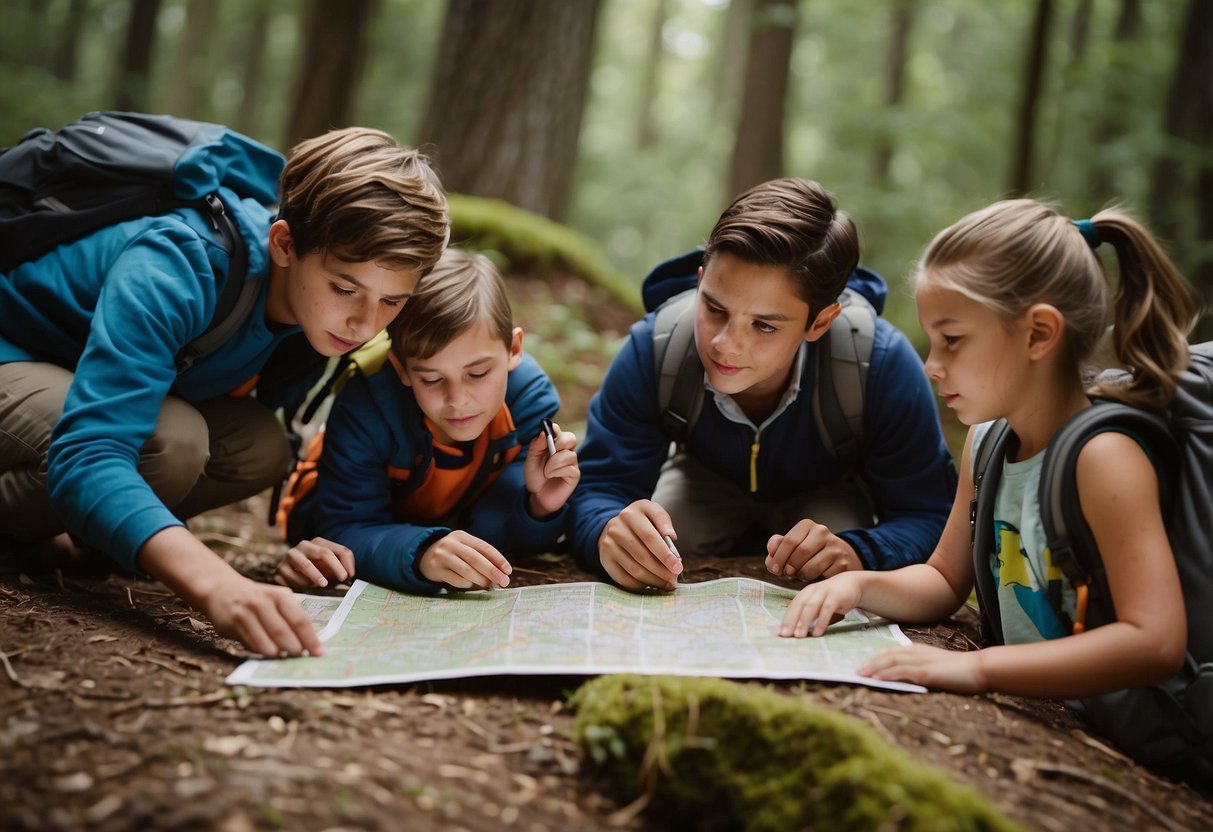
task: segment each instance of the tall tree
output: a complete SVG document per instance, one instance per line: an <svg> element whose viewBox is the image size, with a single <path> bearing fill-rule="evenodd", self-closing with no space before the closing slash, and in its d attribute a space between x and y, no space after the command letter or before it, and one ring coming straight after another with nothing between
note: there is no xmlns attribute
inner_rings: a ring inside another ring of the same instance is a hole
<svg viewBox="0 0 1213 832"><path fill-rule="evenodd" d="M209 53L213 29L213 23L218 11L219 0L187 0L186 16L169 92L168 110L187 117L206 118L209 113Z"/></svg>
<svg viewBox="0 0 1213 832"><path fill-rule="evenodd" d="M732 155L726 200L756 184L782 175L784 168L784 139L786 103L797 18L797 4L789 0L758 0L753 17L741 112Z"/></svg>
<svg viewBox="0 0 1213 832"><path fill-rule="evenodd" d="M886 60L885 87L884 101L886 116L895 112L902 102L904 91L904 78L908 52L908 46L914 18L916 0L897 0L894 8L889 48ZM886 127L879 138L872 159L872 176L878 185L887 185L889 169L893 154L892 130L885 123Z"/></svg>
<svg viewBox="0 0 1213 832"><path fill-rule="evenodd" d="M642 150L650 147L656 142L657 136L655 110L660 90L661 69L665 52L663 31L669 16L668 0L654 0L653 18L650 27L650 39L641 74L641 83L637 116L636 143L637 148Z"/></svg>
<svg viewBox="0 0 1213 832"><path fill-rule="evenodd" d="M380 6L379 0L347 0L337 3L326 0L310 0L306 14L304 36L299 55L299 67L295 81L293 104L287 127L286 144L290 146L302 139L318 135L332 128L347 126L354 107L357 90L367 53L367 27Z"/></svg>
<svg viewBox="0 0 1213 832"><path fill-rule="evenodd" d="M51 70L56 77L65 80L71 80L75 77L78 64L80 38L83 30L88 8L88 0L71 0L65 17L56 36L51 57Z"/></svg>
<svg viewBox="0 0 1213 832"><path fill-rule="evenodd" d="M247 46L243 56L243 69L241 73L241 95L239 105L233 120L236 127L246 133L256 134L260 131L255 123L265 70L265 60L269 30L270 10L264 2L255 4L252 21L249 28Z"/></svg>
<svg viewBox="0 0 1213 832"><path fill-rule="evenodd" d="M156 34L156 22L162 0L131 0L124 47L121 56L115 84L114 100L116 109L134 111L145 110L149 99L150 73Z"/></svg>
<svg viewBox="0 0 1213 832"><path fill-rule="evenodd" d="M1025 60L1023 89L1016 124L1009 189L1013 194L1026 194L1032 189L1034 181L1035 136L1052 20L1052 0L1038 0Z"/></svg>
<svg viewBox="0 0 1213 832"><path fill-rule="evenodd" d="M1208 308L1213 307L1213 117L1213 5L1207 0L1190 0L1185 21L1180 33L1179 53L1167 102L1165 130L1169 137L1169 147L1156 164L1151 201L1153 222L1156 230L1171 240L1177 260L1187 266L1188 275ZM1207 314L1199 330L1200 337L1213 337L1213 322Z"/></svg>
<svg viewBox="0 0 1213 832"><path fill-rule="evenodd" d="M730 0L724 17L716 68L715 88L712 103L713 116L730 111L741 96L745 64L749 43L748 35L754 10L754 0Z"/></svg>
<svg viewBox="0 0 1213 832"><path fill-rule="evenodd" d="M449 0L422 130L421 141L434 145L435 158L445 186L452 191L500 198L559 221L566 210L587 91L599 0Z"/></svg>
<svg viewBox="0 0 1213 832"><path fill-rule="evenodd" d="M1091 146L1098 148L1108 147L1116 142L1125 131L1126 119L1131 118L1134 111L1133 102L1120 79L1135 69L1124 64L1127 46L1138 40L1142 29L1142 0L1122 0L1113 33L1113 49L1111 62L1105 73L1108 80L1104 94L1110 98L1109 104L1101 109L1101 113L1092 129ZM1090 183L1088 191L1097 202L1107 201L1119 191L1114 181L1115 167L1097 157L1088 172Z"/></svg>

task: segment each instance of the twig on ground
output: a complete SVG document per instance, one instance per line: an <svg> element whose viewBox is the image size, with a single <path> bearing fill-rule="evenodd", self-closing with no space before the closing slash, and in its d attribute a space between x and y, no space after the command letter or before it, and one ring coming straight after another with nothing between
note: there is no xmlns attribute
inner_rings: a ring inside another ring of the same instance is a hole
<svg viewBox="0 0 1213 832"><path fill-rule="evenodd" d="M26 686L17 676L9 661L9 656L0 650L0 660L3 664L7 675L12 682L22 687Z"/></svg>

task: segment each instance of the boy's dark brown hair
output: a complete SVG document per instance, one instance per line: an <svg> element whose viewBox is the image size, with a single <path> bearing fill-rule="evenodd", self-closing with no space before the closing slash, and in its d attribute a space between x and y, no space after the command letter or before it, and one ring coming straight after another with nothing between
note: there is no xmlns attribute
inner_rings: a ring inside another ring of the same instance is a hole
<svg viewBox="0 0 1213 832"><path fill-rule="evenodd" d="M511 308L500 271L487 256L449 247L401 312L388 326L393 351L402 364L409 359L429 359L473 326L482 324L509 349L512 341L514 327Z"/></svg>
<svg viewBox="0 0 1213 832"><path fill-rule="evenodd" d="M390 268L417 268L424 276L438 260L450 236L447 203L441 184L427 157L415 149L399 145L391 135L371 128L353 127L328 132L294 146L280 180L278 216L288 223L299 258L316 251L327 252L347 262L375 262Z"/></svg>
<svg viewBox="0 0 1213 832"><path fill-rule="evenodd" d="M788 177L765 182L744 192L722 213L705 244L704 266L716 255L724 252L750 264L780 267L788 270L796 295L810 306L808 324L812 324L819 312L836 301L859 262L858 233L850 215L837 209L833 195L815 181Z"/></svg>

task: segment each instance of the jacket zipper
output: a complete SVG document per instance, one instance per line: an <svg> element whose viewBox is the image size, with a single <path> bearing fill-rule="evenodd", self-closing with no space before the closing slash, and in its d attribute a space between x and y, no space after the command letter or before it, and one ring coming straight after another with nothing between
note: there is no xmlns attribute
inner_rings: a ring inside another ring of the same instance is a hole
<svg viewBox="0 0 1213 832"><path fill-rule="evenodd" d="M750 460L750 493L756 493L758 485L757 474L757 460L760 449L760 439L761 429L756 429L754 439L751 447Z"/></svg>

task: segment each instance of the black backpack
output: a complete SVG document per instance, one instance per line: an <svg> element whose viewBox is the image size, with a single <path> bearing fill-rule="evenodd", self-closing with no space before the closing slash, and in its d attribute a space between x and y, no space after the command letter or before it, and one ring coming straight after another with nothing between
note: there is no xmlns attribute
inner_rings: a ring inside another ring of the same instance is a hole
<svg viewBox="0 0 1213 832"><path fill-rule="evenodd" d="M177 369L180 373L224 343L244 323L260 292L260 281L247 281L247 247L217 192L221 184L238 194L270 206L277 202L278 179L285 161L280 154L224 126L161 115L115 112L93 112L55 132L40 127L30 131L15 146L0 151L0 273L104 227L143 216L158 215L185 205L197 208L209 222L231 258L229 276L208 329L177 355Z"/></svg>
<svg viewBox="0 0 1213 832"><path fill-rule="evenodd" d="M1077 626L1088 629L1116 619L1102 561L1079 505L1075 475L1078 453L1089 438L1106 430L1125 433L1140 443L1151 458L1159 477L1164 517L1183 590L1188 624L1188 646L1184 669L1173 678L1159 684L1108 693L1075 703L1094 727L1143 764L1206 789L1213 788L1213 342L1192 346L1189 368L1182 374L1174 401L1165 413L1150 412L1109 400L1098 400L1068 421L1049 444L1043 461L1038 498L1052 560L1081 595L1086 595L1086 619ZM1003 461L1018 441L1004 419L994 424L975 453L973 501L970 508L976 588L986 642L1002 643L997 595L989 565L994 546L993 507ZM1064 622L1059 597L1049 598Z"/></svg>
<svg viewBox="0 0 1213 832"><path fill-rule="evenodd" d="M646 311L658 310L654 323L654 362L658 386L658 398L663 432L674 442L683 444L699 418L704 397L703 368L694 345L694 302L697 270L703 263L703 249L696 249L659 265L645 279L641 289ZM816 380L812 392L812 408L819 435L828 452L845 465L854 469L861 454L866 383L879 309L862 292L847 287L839 298L842 308L816 352ZM870 281L884 282L876 274L861 268L856 272Z"/></svg>

